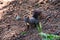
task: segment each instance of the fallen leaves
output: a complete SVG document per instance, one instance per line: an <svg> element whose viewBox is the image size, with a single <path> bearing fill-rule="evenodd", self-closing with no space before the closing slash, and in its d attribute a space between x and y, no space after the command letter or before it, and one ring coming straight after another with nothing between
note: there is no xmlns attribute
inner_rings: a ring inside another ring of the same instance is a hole
<svg viewBox="0 0 60 40"><path fill-rule="evenodd" d="M1 4L0 2L0 9L1 9L5 6L9 5L10 1L11 2L15 0L0 0Z"/></svg>

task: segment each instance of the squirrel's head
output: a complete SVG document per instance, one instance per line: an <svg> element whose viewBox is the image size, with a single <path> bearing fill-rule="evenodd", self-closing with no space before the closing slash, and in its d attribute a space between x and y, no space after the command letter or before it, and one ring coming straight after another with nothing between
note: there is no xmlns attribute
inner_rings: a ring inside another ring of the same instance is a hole
<svg viewBox="0 0 60 40"><path fill-rule="evenodd" d="M37 9L33 11L33 16L34 18L38 18L38 17L41 13L41 11Z"/></svg>

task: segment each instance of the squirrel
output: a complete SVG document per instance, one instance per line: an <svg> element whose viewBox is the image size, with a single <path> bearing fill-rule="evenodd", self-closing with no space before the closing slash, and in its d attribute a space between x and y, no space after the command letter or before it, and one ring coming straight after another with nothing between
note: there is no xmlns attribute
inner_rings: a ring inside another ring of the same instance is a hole
<svg viewBox="0 0 60 40"><path fill-rule="evenodd" d="M30 25L34 25L36 28L36 26L39 22L38 17L41 13L41 11L39 10L34 10L33 13L32 17L30 17L30 18L25 16L24 20L28 26Z"/></svg>

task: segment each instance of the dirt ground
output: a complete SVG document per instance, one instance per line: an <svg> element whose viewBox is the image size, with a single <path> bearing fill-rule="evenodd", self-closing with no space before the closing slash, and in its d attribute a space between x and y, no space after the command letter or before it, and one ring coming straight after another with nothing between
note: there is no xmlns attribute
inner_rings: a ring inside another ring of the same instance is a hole
<svg viewBox="0 0 60 40"><path fill-rule="evenodd" d="M33 14L30 13L33 13L32 10L37 9L41 10L42 14L40 18L39 19L39 20L42 24L43 29L42 27L43 31L43 32L48 33L54 34L56 31L60 31L60 2L52 1L53 2L49 1L50 2L45 1L41 1L41 2L38 0L32 0L34 1L30 0L16 0L11 2L6 6L2 7L0 10L0 16L1 14L0 21L0 40L41 40L40 35L39 37L38 32L36 28L33 28L27 29L26 22L25 24L24 18L25 16L29 16ZM25 35L21 35L21 32L26 32L26 34ZM21 18L18 20L17 17ZM55 4L55 2L56 2L56 3Z"/></svg>

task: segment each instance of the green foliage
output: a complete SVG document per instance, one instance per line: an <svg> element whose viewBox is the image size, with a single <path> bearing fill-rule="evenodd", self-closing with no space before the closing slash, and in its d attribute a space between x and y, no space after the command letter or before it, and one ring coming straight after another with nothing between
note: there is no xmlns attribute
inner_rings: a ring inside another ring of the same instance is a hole
<svg viewBox="0 0 60 40"><path fill-rule="evenodd" d="M42 38L42 40L60 40L60 36L51 34L47 34L42 32L42 27L40 22L37 26L37 27L39 34Z"/></svg>
<svg viewBox="0 0 60 40"><path fill-rule="evenodd" d="M25 32L21 32L21 35L25 35L27 33Z"/></svg>
<svg viewBox="0 0 60 40"><path fill-rule="evenodd" d="M40 22L38 25L36 25L39 33L42 32L42 27Z"/></svg>
<svg viewBox="0 0 60 40"><path fill-rule="evenodd" d="M51 34L47 34L42 32L38 34L42 36L42 40L59 40L60 36Z"/></svg>

